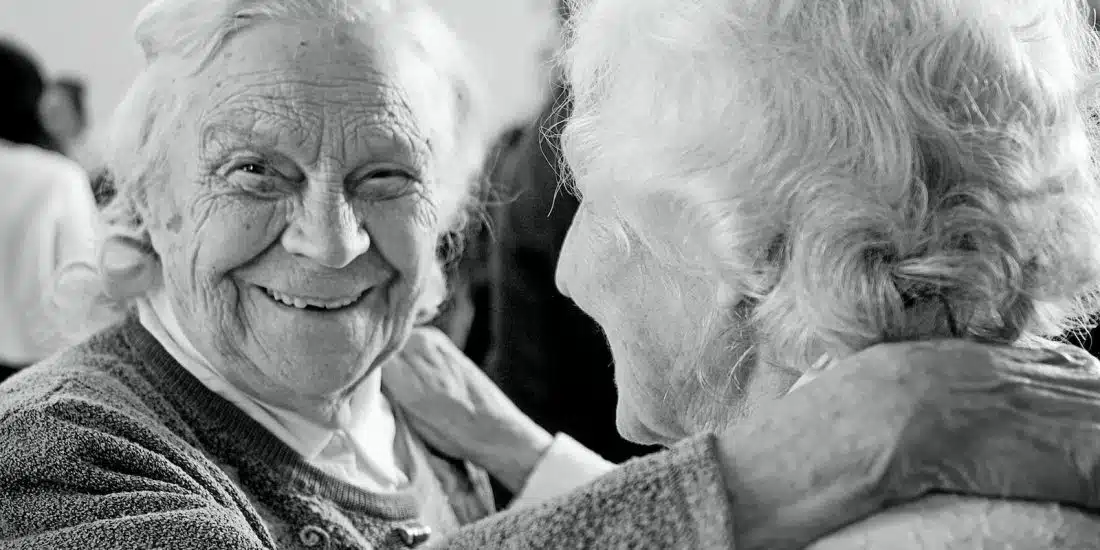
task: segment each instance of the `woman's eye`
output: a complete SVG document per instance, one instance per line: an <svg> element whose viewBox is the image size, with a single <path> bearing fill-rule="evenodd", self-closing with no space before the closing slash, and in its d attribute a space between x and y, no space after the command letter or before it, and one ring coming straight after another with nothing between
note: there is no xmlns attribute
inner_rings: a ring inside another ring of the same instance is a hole
<svg viewBox="0 0 1100 550"><path fill-rule="evenodd" d="M257 162L248 162L236 165L233 170L236 171L252 175L263 176L272 175L272 170L264 164Z"/></svg>
<svg viewBox="0 0 1100 550"><path fill-rule="evenodd" d="M368 174L368 179L377 179L400 178L411 180L412 176L405 171L397 169L379 169Z"/></svg>
<svg viewBox="0 0 1100 550"><path fill-rule="evenodd" d="M230 182L249 193L260 196L278 196L288 183L281 173L263 161L243 161L229 166L226 176Z"/></svg>
<svg viewBox="0 0 1100 550"><path fill-rule="evenodd" d="M357 187L357 195L373 200L391 200L406 196L416 191L419 181L407 171L399 169L378 169L367 174L359 183Z"/></svg>

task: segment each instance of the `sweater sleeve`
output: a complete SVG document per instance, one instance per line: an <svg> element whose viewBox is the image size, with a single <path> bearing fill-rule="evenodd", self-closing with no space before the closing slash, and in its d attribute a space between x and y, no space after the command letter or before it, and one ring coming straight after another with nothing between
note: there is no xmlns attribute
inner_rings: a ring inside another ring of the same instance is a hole
<svg viewBox="0 0 1100 550"><path fill-rule="evenodd" d="M250 550L274 547L258 518L250 518L242 509L238 494L193 451L189 454L183 445L174 444L154 423L142 421L135 411L99 404L80 396L54 395L41 404L20 408L0 419L0 538L0 549L44 548L84 550L95 548L225 549Z"/></svg>
<svg viewBox="0 0 1100 550"><path fill-rule="evenodd" d="M435 541L433 548L462 549L505 548L511 549L588 548L612 549L623 548L661 548L666 549L735 548L731 509L718 465L713 436L707 435L689 440L667 451L632 460L585 486L570 493L536 505L514 508L466 527L442 540Z"/></svg>

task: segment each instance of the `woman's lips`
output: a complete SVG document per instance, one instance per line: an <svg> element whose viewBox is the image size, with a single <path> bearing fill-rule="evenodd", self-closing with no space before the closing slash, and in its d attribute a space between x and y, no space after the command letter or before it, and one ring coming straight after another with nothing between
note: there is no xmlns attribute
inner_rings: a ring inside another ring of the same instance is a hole
<svg viewBox="0 0 1100 550"><path fill-rule="evenodd" d="M282 305L302 310L337 310L345 308L358 302L368 293L369 289L361 291L357 294L343 297L329 298L320 298L297 296L257 285L269 298Z"/></svg>

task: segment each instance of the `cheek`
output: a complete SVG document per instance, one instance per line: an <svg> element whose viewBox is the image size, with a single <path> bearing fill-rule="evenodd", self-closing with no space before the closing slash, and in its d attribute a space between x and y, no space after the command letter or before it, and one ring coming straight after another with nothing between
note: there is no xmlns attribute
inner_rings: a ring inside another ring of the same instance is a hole
<svg viewBox="0 0 1100 550"><path fill-rule="evenodd" d="M366 220L366 226L372 241L371 245L402 277L415 278L420 277L424 265L433 259L438 238L436 226L422 211L422 206L401 201L388 201L365 206L361 219Z"/></svg>
<svg viewBox="0 0 1100 550"><path fill-rule="evenodd" d="M287 205L283 202L234 203L230 202L210 206L193 217L197 222L186 237L197 267L214 276L221 276L250 262L272 246L286 226L286 215Z"/></svg>
<svg viewBox="0 0 1100 550"><path fill-rule="evenodd" d="M594 222L587 208L582 204L566 236L558 261L556 276L560 287L583 308L607 309L616 291L617 281L623 278L626 258L624 252L605 227Z"/></svg>
<svg viewBox="0 0 1100 550"><path fill-rule="evenodd" d="M363 217L372 240L371 246L396 273L397 278L390 287L386 310L381 316L391 319L405 319L395 323L408 329L421 313L435 308L442 300L445 290L437 282L436 249L439 238L435 218L424 214L424 205L409 201L388 201L368 206L365 210Z"/></svg>
<svg viewBox="0 0 1100 550"><path fill-rule="evenodd" d="M154 246L161 258L166 283L181 297L187 296L192 308L201 304L224 303L224 283L227 274L251 261L271 246L285 224L285 206L279 203L246 204L227 198L205 197L192 202L183 213L171 216L161 226L150 230Z"/></svg>

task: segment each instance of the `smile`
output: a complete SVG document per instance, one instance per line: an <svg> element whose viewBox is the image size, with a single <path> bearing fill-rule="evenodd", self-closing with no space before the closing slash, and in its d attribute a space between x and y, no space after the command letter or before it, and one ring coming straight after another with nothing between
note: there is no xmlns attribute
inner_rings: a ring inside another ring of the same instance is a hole
<svg viewBox="0 0 1100 550"><path fill-rule="evenodd" d="M265 294L280 304L302 310L324 310L329 311L342 309L352 305L359 301L368 291L364 291L356 295L342 298L328 299L324 299L301 297L283 293L275 290L263 287L258 287L263 290Z"/></svg>

